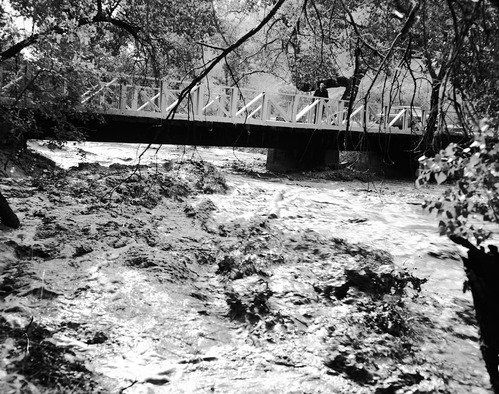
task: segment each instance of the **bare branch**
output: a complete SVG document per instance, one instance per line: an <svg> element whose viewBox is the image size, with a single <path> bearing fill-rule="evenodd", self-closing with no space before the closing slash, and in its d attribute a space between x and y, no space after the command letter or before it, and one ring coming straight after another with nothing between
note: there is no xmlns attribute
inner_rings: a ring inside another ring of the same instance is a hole
<svg viewBox="0 0 499 394"><path fill-rule="evenodd" d="M15 44L4 51L0 52L0 63L7 59L11 58L15 56L19 53L25 48L30 46L37 42L41 36L50 34L55 30L50 30L42 34L34 34L27 38Z"/></svg>
<svg viewBox="0 0 499 394"><path fill-rule="evenodd" d="M96 14L91 20L85 19L80 20L78 25L83 26L94 23L109 23L116 26L121 28L131 34L134 38L138 40L140 39L138 35L141 29L140 27L123 20L107 16Z"/></svg>
<svg viewBox="0 0 499 394"><path fill-rule="evenodd" d="M217 50L224 50L224 48L222 47L216 46L206 43L198 41L196 43L199 45L209 48Z"/></svg>
<svg viewBox="0 0 499 394"><path fill-rule="evenodd" d="M353 16L349 9L347 8L343 0L340 0L341 3L343 7L349 18L349 22L352 26L357 36L364 46L365 46L369 49L380 58L384 57L371 45L364 40L363 36L359 30L358 25L355 21Z"/></svg>
<svg viewBox="0 0 499 394"><path fill-rule="evenodd" d="M218 56L211 60L209 66L204 69L198 76L193 79L189 85L180 92L177 102L177 104L170 112L167 116L167 118L173 115L184 98L187 96L191 89L195 87L217 64L228 56L232 52L234 51L263 28L272 18L285 1L286 0L278 0L276 3L264 19L255 27L241 37L233 44L224 49Z"/></svg>
<svg viewBox="0 0 499 394"><path fill-rule="evenodd" d="M407 35L410 29L416 21L416 17L421 5L419 1L418 3L413 6L401 30L397 35L393 41L388 51L381 62L375 75L367 91L366 96L368 96L373 86L382 69L389 59L393 51L395 46L401 39Z"/></svg>
<svg viewBox="0 0 499 394"><path fill-rule="evenodd" d="M230 53L234 51L253 36L259 32L272 18L283 4L286 0L278 0L270 11L260 23L241 37L233 44L224 49L223 52L209 62L210 64L196 77L192 80L190 84L183 89L178 96L177 103L166 116L166 119L171 118L176 112L178 108L184 99L189 93L218 63L226 58ZM151 142L145 149L139 157L140 157L149 149L152 144Z"/></svg>

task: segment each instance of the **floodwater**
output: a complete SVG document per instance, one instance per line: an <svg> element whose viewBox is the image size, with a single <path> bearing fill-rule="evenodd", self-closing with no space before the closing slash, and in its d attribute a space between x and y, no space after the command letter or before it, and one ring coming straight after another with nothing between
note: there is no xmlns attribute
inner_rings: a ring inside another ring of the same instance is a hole
<svg viewBox="0 0 499 394"><path fill-rule="evenodd" d="M202 159L212 163L223 170L230 188L228 194L215 194L208 196L216 208L213 214L215 221L220 224L264 216L285 234L293 234L301 230L312 230L325 236L345 239L350 243L359 243L390 252L397 266L407 268L417 276L429 280L423 286L422 296L426 302L412 306L416 312L423 313L437 326L451 333L426 345L430 360L445 363L451 359L457 371L464 371L475 380L470 386L455 386L457 392L487 393L487 382L478 347L476 327L456 326L455 312L471 308L471 295L462 291L464 276L460 257L465 252L446 238L438 235L436 218L422 211L421 204L427 197L438 196L444 188L434 185L417 190L412 183L405 181L388 181L372 183L304 180L288 176L267 178L263 176L265 164L265 155L219 148L190 148L166 146L153 146L146 150L146 145L93 143L69 144L62 150L51 150L40 142L30 142L30 147L49 157L65 169L83 162L97 162L104 166L114 163L128 164L162 164L165 160ZM130 354L110 358L97 369L115 379L138 372L142 363L136 349L130 344ZM142 293L151 307L148 311L154 315L153 306L160 303L175 305L174 299L159 300L150 294L156 294L137 272L121 272L129 277L125 280ZM241 163L258 174L251 177L233 170ZM152 317L141 311L143 322L151 325L151 332L156 332ZM140 344L144 357L148 355L147 341ZM459 342L451 335L457 332L465 339ZM162 343L166 348L171 344L163 338ZM187 313L181 307L173 313ZM220 325L219 321L212 321L213 326ZM248 349L241 347L237 352L243 352ZM199 202L207 196L198 196Z"/></svg>
<svg viewBox="0 0 499 394"><path fill-rule="evenodd" d="M455 245L446 238L438 235L436 217L425 212L420 206L425 199L440 194L445 187L432 185L418 190L412 182L389 180L374 183L326 181L295 181L288 177L268 179L250 178L230 171L232 165L239 162L249 163L253 171L264 171L266 155L232 150L228 148L201 148L131 144L114 144L89 142L80 144L70 143L64 150L51 150L39 142L31 142L30 147L49 157L64 169L86 162L96 162L105 166L115 163L128 164L161 164L166 160L203 159L229 172L226 177L232 191L226 195L215 195L211 197L218 209L217 221L230 220L239 217L249 218L256 215L276 214L276 220L283 229L312 229L325 235L339 237L354 243L361 243L391 252L397 265L414 269L418 275L430 279L427 286L456 292L455 296L461 296L464 275L459 257L466 250Z"/></svg>

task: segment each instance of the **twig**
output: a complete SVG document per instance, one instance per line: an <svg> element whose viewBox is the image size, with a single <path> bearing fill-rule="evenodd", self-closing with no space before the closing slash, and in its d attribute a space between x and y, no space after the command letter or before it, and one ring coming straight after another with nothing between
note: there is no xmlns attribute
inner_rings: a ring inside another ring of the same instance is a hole
<svg viewBox="0 0 499 394"><path fill-rule="evenodd" d="M26 360L26 356L30 354L30 339L28 333L31 326L34 320L34 317L32 316L30 321L26 327L24 335L26 338L27 342L26 347L25 354L23 358L23 364L24 364Z"/></svg>
<svg viewBox="0 0 499 394"><path fill-rule="evenodd" d="M138 380L134 380L130 385L125 387L121 389L120 388L119 394L122 394L124 391L133 386L138 382Z"/></svg>

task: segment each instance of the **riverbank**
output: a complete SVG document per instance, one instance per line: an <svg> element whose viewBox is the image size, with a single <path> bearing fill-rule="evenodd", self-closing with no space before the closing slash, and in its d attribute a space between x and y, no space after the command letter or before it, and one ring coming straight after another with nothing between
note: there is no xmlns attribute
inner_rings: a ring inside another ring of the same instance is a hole
<svg viewBox="0 0 499 394"><path fill-rule="evenodd" d="M264 172L264 154L216 149L160 148L160 155L123 145L84 145L53 152L41 144L32 147L67 167L81 163L77 168L48 171L36 178L1 178L0 186L23 222L19 230L2 229L0 241L2 258L1 286L2 370L0 388L14 392L70 392L181 393L201 392L338 393L488 393L488 379L479 354L477 333L470 296L462 293L463 276L458 249L436 233L436 220L420 211L423 198L441 192L436 186L418 190L406 182L333 181L309 174L278 176Z"/></svg>

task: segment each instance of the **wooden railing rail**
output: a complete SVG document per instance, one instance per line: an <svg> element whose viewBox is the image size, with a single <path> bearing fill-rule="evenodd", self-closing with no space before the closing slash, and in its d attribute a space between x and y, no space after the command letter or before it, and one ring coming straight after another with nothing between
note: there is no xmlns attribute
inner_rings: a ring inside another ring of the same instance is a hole
<svg viewBox="0 0 499 394"><path fill-rule="evenodd" d="M279 124L283 127L315 128L343 130L349 125L350 130L407 133L421 132L424 128L427 118L427 112L420 107L384 106L374 103L356 102L349 110L349 102L332 99L317 98L307 94L298 94L261 91L214 85L197 84L179 103L179 97L186 82L173 82L163 79L136 77L117 76L90 88L81 95L81 106L91 105L102 113L161 118L171 117L178 119L271 125ZM1 73L0 98L3 102L11 102L18 85L24 77L14 73ZM455 130L459 129L457 117L446 113L444 120ZM133 81L142 81L141 85ZM32 96L26 94L27 100Z"/></svg>

